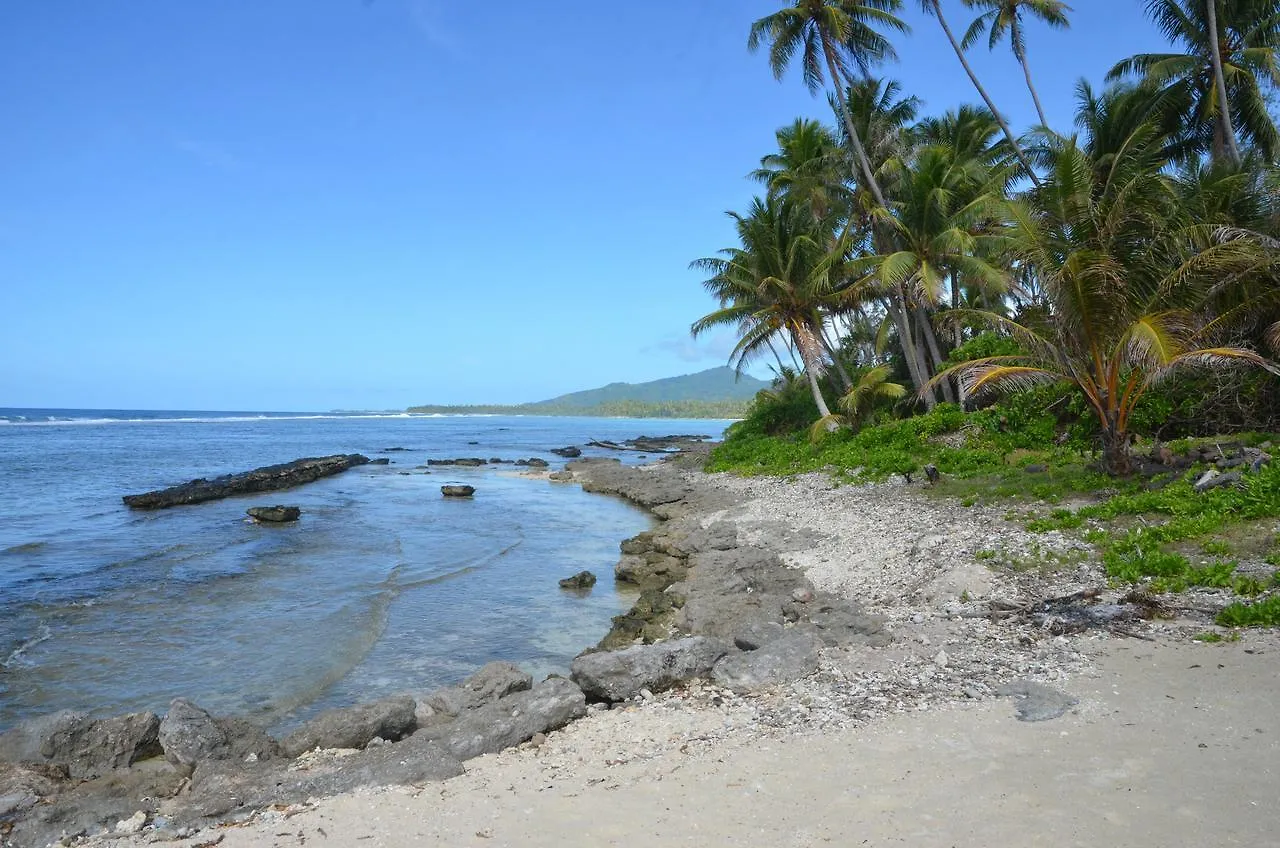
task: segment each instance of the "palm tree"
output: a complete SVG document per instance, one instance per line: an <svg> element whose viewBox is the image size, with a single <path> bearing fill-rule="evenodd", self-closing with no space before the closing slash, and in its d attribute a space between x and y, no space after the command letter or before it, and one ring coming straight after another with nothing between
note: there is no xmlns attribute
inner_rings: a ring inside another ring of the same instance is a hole
<svg viewBox="0 0 1280 848"><path fill-rule="evenodd" d="M816 220L824 218L834 211L843 210L848 204L848 196L841 167L841 149L833 133L819 121L808 119L796 119L793 123L776 131L778 151L762 157L760 167L751 173L751 178L765 186L768 192L810 207Z"/></svg>
<svg viewBox="0 0 1280 848"><path fill-rule="evenodd" d="M1039 179L1005 119L998 110L968 62L961 44L956 39L942 11L939 0L921 0L921 6L925 13L932 16L937 20L975 88L992 114L996 119L1015 153L1032 182L1039 186Z"/></svg>
<svg viewBox="0 0 1280 848"><path fill-rule="evenodd" d="M1280 46L1280 0L1148 0L1147 12L1167 39L1184 47L1185 53L1138 54L1114 65L1107 78L1113 80L1136 75L1175 96L1183 122L1215 160L1241 161L1237 134L1271 161L1280 151L1280 134L1268 110L1268 94L1280 90L1280 67L1275 56Z"/></svg>
<svg viewBox="0 0 1280 848"><path fill-rule="evenodd" d="M773 337L782 333L797 348L819 412L824 419L831 414L817 382L825 371L822 309L839 303L848 294L837 289L838 269L833 269L844 251L829 249L839 220L831 218L815 222L810 210L782 198L756 198L748 214L728 213L734 220L741 246L722 250L719 257L698 259L691 266L711 274L703 286L719 301L719 308L694 322L690 330L694 337L717 326L734 326L741 337L730 357L739 369L753 356L764 351Z"/></svg>
<svg viewBox="0 0 1280 848"><path fill-rule="evenodd" d="M878 400L895 400L903 398L907 393L906 387L891 381L892 369L889 365L879 365L863 370L858 379L838 401L838 405L844 414L832 414L816 422L810 429L810 440L817 441L826 433L831 432L830 424L857 427L865 418Z"/></svg>
<svg viewBox="0 0 1280 848"><path fill-rule="evenodd" d="M864 76L873 64L896 56L891 43L875 28L879 26L905 33L909 27L894 14L901 8L901 0L795 0L794 4L754 22L749 33L748 49L754 53L764 43L768 42L770 64L776 78L781 80L788 66L799 50L804 83L815 94L828 80L838 93L854 79L852 69L856 66ZM838 110L866 184L880 206L886 206L884 196L876 180L861 139L843 105L842 99L837 98Z"/></svg>
<svg viewBox="0 0 1280 848"><path fill-rule="evenodd" d="M983 358L954 366L934 379L957 375L971 393L997 386L1017 390L1037 383L1065 381L1080 391L1099 422L1104 468L1111 474L1125 474L1132 468L1128 450L1130 416L1146 391L1173 370L1185 366L1219 366L1234 362L1274 368L1256 353L1243 347L1215 343L1206 332L1207 320L1199 308L1212 282L1254 267L1260 250L1256 240L1192 221L1180 205L1173 179L1152 162L1162 140L1159 133L1136 133L1123 152L1101 166L1075 138L1058 138L1046 149L1047 176L1042 188L1010 206L1012 241L1020 259L1034 266L1052 307L1047 321L1021 323L986 311L967 314L1009 333L1021 344L1024 354Z"/></svg>
<svg viewBox="0 0 1280 848"><path fill-rule="evenodd" d="M1026 81L1042 126L1047 126L1048 122L1033 81L1028 62L1022 16L1024 12L1054 28L1067 28L1069 24L1066 13L1072 9L1063 0L964 0L966 7L986 10L970 25L962 41L962 47L967 50L985 32L989 33L989 49L994 50L1007 31L1014 56L1022 67Z"/></svg>
<svg viewBox="0 0 1280 848"><path fill-rule="evenodd" d="M904 168L893 215L885 225L890 234L887 250L850 261L852 272L865 271L880 290L905 291L909 308L920 317L923 337L936 368L941 366L945 356L929 326L928 315L937 310L946 292L951 291L953 308L959 305L960 278L987 291L1007 289L1008 277L998 258L1004 242L998 223L1004 212L1003 183L980 157L968 155L941 144L932 144L917 150ZM955 400L948 383L941 384L948 399Z"/></svg>

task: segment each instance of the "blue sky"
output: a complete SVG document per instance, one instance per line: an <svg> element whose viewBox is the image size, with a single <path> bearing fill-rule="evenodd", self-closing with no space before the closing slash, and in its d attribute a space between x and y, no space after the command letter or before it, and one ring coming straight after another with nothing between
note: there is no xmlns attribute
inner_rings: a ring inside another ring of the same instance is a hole
<svg viewBox="0 0 1280 848"><path fill-rule="evenodd" d="M724 209L745 208L756 186L743 178L774 145L773 130L802 114L827 118L825 101L809 97L797 74L775 83L764 56L745 51L748 25L781 5L777 0L646 0L640 3L390 0L227 0L216 2L41 0L0 6L0 96L8 119L0 141L0 346L0 406L312 410L401 408L412 403L523 402L618 380L639 382L724 364L731 338L688 339L688 324L713 307L687 264L734 241ZM1120 57L1164 47L1135 0L1076 0L1071 32L1029 31L1031 61L1051 124L1068 126L1077 78L1098 81ZM977 99L940 31L911 4L912 35L895 38L902 62L882 69L937 112ZM971 53L979 74L1016 128L1035 117L1019 68L1005 49L989 55L984 45ZM953 0L943 5L958 31L974 14Z"/></svg>

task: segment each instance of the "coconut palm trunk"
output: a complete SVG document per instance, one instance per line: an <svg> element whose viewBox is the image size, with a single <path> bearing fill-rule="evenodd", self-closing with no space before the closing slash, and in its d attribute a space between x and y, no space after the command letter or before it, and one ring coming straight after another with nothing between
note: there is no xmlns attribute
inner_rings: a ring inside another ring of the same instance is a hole
<svg viewBox="0 0 1280 848"><path fill-rule="evenodd" d="M820 415L823 419L831 417L830 410L822 394L818 380L823 375L824 369L821 353L821 343L815 333L813 328L803 323L798 323L792 330L799 353L804 365L804 370ZM828 430L834 431L839 426L833 421L828 424Z"/></svg>
<svg viewBox="0 0 1280 848"><path fill-rule="evenodd" d="M853 379L841 361L836 348L828 336L825 329L819 326L820 336L823 346L831 360L840 383L842 393L846 393L853 388Z"/></svg>
<svg viewBox="0 0 1280 848"><path fill-rule="evenodd" d="M916 305L913 310L919 329L919 334L924 340L934 365L926 371L930 376L942 369L944 359L939 344L928 315L922 306ZM944 400L949 403L956 403L957 399L951 381L947 380L941 383Z"/></svg>
<svg viewBox="0 0 1280 848"><path fill-rule="evenodd" d="M1219 106L1219 126L1215 132L1222 134L1224 143L1222 147L1233 166L1239 166L1241 158L1234 132L1222 63L1220 39L1216 11L1217 0L1205 0L1211 60ZM1219 146L1215 144L1215 155Z"/></svg>
<svg viewBox="0 0 1280 848"><path fill-rule="evenodd" d="M926 7L935 16L968 76L988 108L994 116L1019 160L1026 170L1033 183L1038 187L1042 184L1005 119L979 80L968 62L963 49L955 37L942 11L939 0L924 0Z"/></svg>
<svg viewBox="0 0 1280 848"><path fill-rule="evenodd" d="M914 337L906 312L903 293L899 290L886 298L886 310L894 324L899 336L899 341L911 380L924 402L927 409L932 410L937 403L937 399L933 389L929 384L929 369L923 359L922 349Z"/></svg>
<svg viewBox="0 0 1280 848"><path fill-rule="evenodd" d="M1037 91L1034 85L1025 48L1015 50L1019 62L1022 67L1027 86L1033 100L1041 126L1048 126L1047 119ZM1012 42L1016 45L1022 43L1020 24L1016 14L1011 23L1011 34Z"/></svg>
<svg viewBox="0 0 1280 848"><path fill-rule="evenodd" d="M832 46L828 44L823 48L832 82L836 89L835 103L837 111L848 134L863 177L877 204L882 208L887 208L887 203L872 169L862 141L845 104L844 91L846 80L839 70L839 66Z"/></svg>

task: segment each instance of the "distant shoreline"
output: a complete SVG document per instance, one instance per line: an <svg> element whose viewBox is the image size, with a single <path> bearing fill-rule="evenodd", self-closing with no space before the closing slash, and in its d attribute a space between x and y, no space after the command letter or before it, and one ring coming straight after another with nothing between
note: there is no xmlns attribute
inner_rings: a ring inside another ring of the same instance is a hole
<svg viewBox="0 0 1280 848"><path fill-rule="evenodd" d="M406 410L406 414L437 415L501 415L524 416L623 418L638 419L740 419L745 417L751 402L738 400L708 401L687 400L654 402L620 401L585 407L539 403L519 405L431 405L411 406Z"/></svg>

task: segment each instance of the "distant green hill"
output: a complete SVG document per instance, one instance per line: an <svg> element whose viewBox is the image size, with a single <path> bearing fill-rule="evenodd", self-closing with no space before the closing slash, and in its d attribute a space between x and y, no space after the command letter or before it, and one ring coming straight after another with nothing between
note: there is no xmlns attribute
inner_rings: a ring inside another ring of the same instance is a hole
<svg viewBox="0 0 1280 848"><path fill-rule="evenodd" d="M457 406L427 405L410 407L408 412L451 414L518 414L696 418L740 418L757 392L769 386L768 382L746 375L737 377L731 367L718 367L697 373L636 384L614 383L599 388L571 393L542 401L517 405L479 405Z"/></svg>

